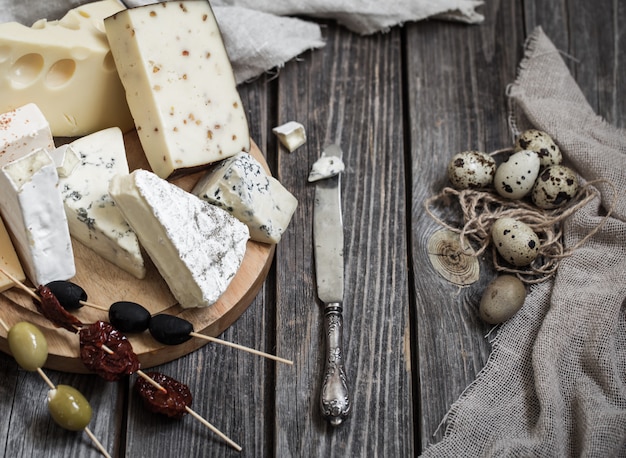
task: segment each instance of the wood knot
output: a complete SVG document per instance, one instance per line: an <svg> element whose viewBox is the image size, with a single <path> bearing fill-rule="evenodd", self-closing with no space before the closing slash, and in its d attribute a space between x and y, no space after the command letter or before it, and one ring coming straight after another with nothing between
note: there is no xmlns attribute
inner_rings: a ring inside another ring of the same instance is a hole
<svg viewBox="0 0 626 458"><path fill-rule="evenodd" d="M450 282L457 285L466 286L475 282L479 279L480 269L479 261L474 254L468 240L464 238L463 245L459 234L447 229L443 229L433 233L429 239L427 248L429 259L434 269L444 278Z"/></svg>

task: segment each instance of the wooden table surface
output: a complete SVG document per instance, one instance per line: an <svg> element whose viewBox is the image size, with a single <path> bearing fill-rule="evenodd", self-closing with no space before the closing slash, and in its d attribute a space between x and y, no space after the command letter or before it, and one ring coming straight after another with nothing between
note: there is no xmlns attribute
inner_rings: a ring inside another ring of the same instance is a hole
<svg viewBox="0 0 626 458"><path fill-rule="evenodd" d="M244 448L238 453L192 417L172 421L146 412L129 389L134 379L110 384L95 376L47 372L53 383L74 385L90 400L95 415L89 427L113 457L226 456L256 457L355 456L409 457L441 438L445 428L439 426L449 408L484 365L490 352L489 327L478 319L477 306L482 290L493 274L485 261L479 282L462 289L441 278L427 259L427 239L438 227L423 210L423 201L446 185L445 165L454 153L470 148L490 151L512 145L507 120L506 86L514 80L526 37L539 24L556 45L594 110L622 129L626 124L626 3L614 0L525 0L521 2L489 1L480 8L486 21L478 26L432 20L393 28L389 33L360 37L330 22L322 24L326 46L287 64L277 76L264 76L240 87L255 141L265 153L272 171L300 202L291 224L276 251L270 274L249 309L220 337L293 360L293 367L212 343L180 359L156 368L186 383L194 395L193 408ZM345 359L353 397L351 418L335 429L321 419L318 404L323 359L322 306L316 298L312 254L312 214L314 187L307 183L308 172L326 144L340 143L347 167L343 179L345 238ZM0 354L0 457L99 457L87 435L62 430L50 419L44 398L48 389L37 374L20 370L10 356ZM305 124L308 143L291 154L280 146L270 129L291 119Z"/></svg>

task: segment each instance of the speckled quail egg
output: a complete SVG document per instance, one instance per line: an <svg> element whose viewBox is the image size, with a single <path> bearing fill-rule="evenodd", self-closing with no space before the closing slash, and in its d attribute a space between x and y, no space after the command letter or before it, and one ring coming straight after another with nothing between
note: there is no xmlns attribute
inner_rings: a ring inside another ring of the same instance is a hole
<svg viewBox="0 0 626 458"><path fill-rule="evenodd" d="M562 155L560 149L556 144L550 135L543 131L534 129L530 129L523 132L516 140L515 151L530 150L535 152L539 155L541 166L544 167L551 165L556 165L562 163Z"/></svg>
<svg viewBox="0 0 626 458"><path fill-rule="evenodd" d="M506 198L513 199L520 199L527 195L531 191L540 170L540 162L539 157L535 151L524 150L514 153L497 167L494 178L494 187L499 195Z"/></svg>
<svg viewBox="0 0 626 458"><path fill-rule="evenodd" d="M449 179L454 188L461 190L468 189L485 188L492 184L494 175L496 170L496 162L492 157L483 152L470 150L458 153L454 155L448 165L447 171Z"/></svg>
<svg viewBox="0 0 626 458"><path fill-rule="evenodd" d="M482 320L490 324L498 324L507 320L520 310L524 303L526 296L526 290L522 281L513 275L500 275L493 280L485 289L479 305L479 313Z"/></svg>
<svg viewBox="0 0 626 458"><path fill-rule="evenodd" d="M565 166L559 165L553 165L543 170L539 175L533 188L531 196L534 204L538 207L544 209L554 209L566 203L576 195L579 187L578 177L573 170Z"/></svg>
<svg viewBox="0 0 626 458"><path fill-rule="evenodd" d="M518 267L527 266L536 258L539 252L540 244L538 235L526 224L513 218L505 217L499 219L492 225L491 236L496 249L502 258L508 263Z"/></svg>

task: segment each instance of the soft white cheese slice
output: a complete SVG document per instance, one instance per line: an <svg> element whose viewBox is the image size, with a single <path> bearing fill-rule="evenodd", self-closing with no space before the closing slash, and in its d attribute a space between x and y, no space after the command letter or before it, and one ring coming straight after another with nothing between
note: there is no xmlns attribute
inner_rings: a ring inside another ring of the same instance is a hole
<svg viewBox="0 0 626 458"><path fill-rule="evenodd" d="M85 245L107 260L140 279L145 277L146 272L142 255L137 237L108 193L109 182L116 174L129 174L123 135L119 128L113 127L83 137L69 144L64 156L65 162L71 162L72 153L77 154L80 160L69 175L58 179L71 235Z"/></svg>
<svg viewBox="0 0 626 458"><path fill-rule="evenodd" d="M265 243L278 243L290 222L297 205L297 200L278 180L266 174L261 165L256 159L246 152L242 152L223 161L201 178L192 192L203 199L226 210L249 227L251 239Z"/></svg>
<svg viewBox="0 0 626 458"><path fill-rule="evenodd" d="M312 166L308 179L309 182L313 182L332 177L337 175L345 170L345 165L341 158L334 156L326 156L323 152L319 159Z"/></svg>
<svg viewBox="0 0 626 458"><path fill-rule="evenodd" d="M38 20L30 27L14 22L0 24L0 94L0 111L6 111L31 102L36 103L48 119L54 136L81 136L107 127L118 126L126 130L133 128L133 121L126 102L124 90L116 71L104 30L103 19L123 9L123 5L116 0L104 0L83 5L71 10L59 21Z"/></svg>
<svg viewBox="0 0 626 458"><path fill-rule="evenodd" d="M54 148L54 143L49 124L40 109L33 102L9 111L0 114L0 166L10 163L26 155L39 148L43 148L50 150Z"/></svg>
<svg viewBox="0 0 626 458"><path fill-rule="evenodd" d="M128 175L117 175L111 182L109 192L131 226L137 234L142 245L158 269L174 296L183 308L204 307L214 304L227 288L242 263L249 234L248 227L225 211L202 200L148 171L137 170Z"/></svg>
<svg viewBox="0 0 626 458"><path fill-rule="evenodd" d="M295 121L290 121L272 129L272 132L276 135L283 146L291 152L306 143L306 132L304 127L302 124Z"/></svg>
<svg viewBox="0 0 626 458"><path fill-rule="evenodd" d="M61 197L57 184L58 178L54 161L44 149L38 149L0 168L0 211L11 234L26 275L35 285L44 284L54 280L67 280L75 275L75 267L70 235Z"/></svg>
<svg viewBox="0 0 626 458"><path fill-rule="evenodd" d="M25 275L14 247L4 223L0 217L0 267L21 282L25 280ZM2 273L0 273L0 292L12 288L14 285L11 279Z"/></svg>
<svg viewBox="0 0 626 458"><path fill-rule="evenodd" d="M117 69L125 89L129 107L133 115L140 140L152 170L160 177L165 178L224 159L251 147L247 119L237 88L232 68L220 32L209 3L205 1L159 2L158 3L125 10L105 19L105 27Z"/></svg>

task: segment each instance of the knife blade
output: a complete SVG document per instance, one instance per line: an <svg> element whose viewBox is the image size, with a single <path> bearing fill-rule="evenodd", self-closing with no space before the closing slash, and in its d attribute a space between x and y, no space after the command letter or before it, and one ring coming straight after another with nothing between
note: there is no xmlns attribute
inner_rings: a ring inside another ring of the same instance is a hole
<svg viewBox="0 0 626 458"><path fill-rule="evenodd" d="M315 190L313 232L315 267L318 298L324 303L325 360L320 401L322 416L334 426L341 424L349 414L351 402L343 360L342 340L343 328L344 262L343 254L344 240L341 205L340 174L335 176L318 181ZM337 145L331 145L324 149L324 155L342 158L342 149Z"/></svg>

